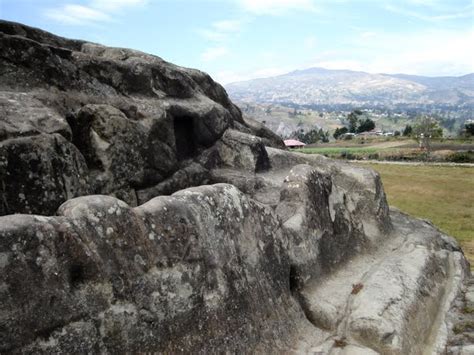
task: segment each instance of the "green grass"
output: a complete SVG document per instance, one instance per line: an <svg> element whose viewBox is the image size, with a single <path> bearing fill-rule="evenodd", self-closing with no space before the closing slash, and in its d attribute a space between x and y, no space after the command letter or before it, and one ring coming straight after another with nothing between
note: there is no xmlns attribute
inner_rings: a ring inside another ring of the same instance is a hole
<svg viewBox="0 0 474 355"><path fill-rule="evenodd" d="M376 153L381 150L376 148L358 147L323 147L319 148L302 148L295 151L308 154L318 154L335 155L339 155L344 152L355 154L369 154Z"/></svg>
<svg viewBox="0 0 474 355"><path fill-rule="evenodd" d="M471 263L472 268L474 264L474 168L468 167L413 166L409 165L366 164L380 173L389 203L405 212L415 216L431 220L435 225L448 234L456 238L461 244L466 255Z"/></svg>
<svg viewBox="0 0 474 355"><path fill-rule="evenodd" d="M377 137L368 141L359 139L355 139L347 141L339 141L335 143L324 144L319 146L305 147L295 151L308 154L321 154L333 158L351 160L383 160L398 161L402 160L409 161L423 161L427 160L441 162L447 162L470 163L474 162L474 153L470 149L474 149L473 143L461 144L459 140L442 141L437 141L432 143L433 151L429 157L426 153L418 148L418 144L410 139L398 139L380 138Z"/></svg>

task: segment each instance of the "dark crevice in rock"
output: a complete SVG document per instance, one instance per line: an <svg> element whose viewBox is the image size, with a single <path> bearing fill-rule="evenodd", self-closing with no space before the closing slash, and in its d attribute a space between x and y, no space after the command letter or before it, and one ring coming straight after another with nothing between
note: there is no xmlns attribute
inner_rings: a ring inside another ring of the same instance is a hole
<svg viewBox="0 0 474 355"><path fill-rule="evenodd" d="M185 117L174 117L173 122L176 149L177 153L177 157L179 161L195 156L197 153L197 146L194 129L194 123L192 118L184 116Z"/></svg>
<svg viewBox="0 0 474 355"><path fill-rule="evenodd" d="M262 145L257 145L253 148L253 152L256 157L257 157L255 167L255 173L267 171L271 169L271 164L268 155L264 146Z"/></svg>
<svg viewBox="0 0 474 355"><path fill-rule="evenodd" d="M298 292L300 290L301 286L301 282L299 274L297 270L297 267L293 265L290 266L289 277L289 288L292 293Z"/></svg>
<svg viewBox="0 0 474 355"><path fill-rule="evenodd" d="M84 283L86 279L85 276L85 272L84 267L80 264L72 264L69 268L69 281L71 285L73 288L77 288L80 284Z"/></svg>
<svg viewBox="0 0 474 355"><path fill-rule="evenodd" d="M92 120L87 117L78 117L78 113L74 113L70 112L72 113L67 114L65 118L71 128L72 132L72 142L79 150L86 160L87 165L90 171L94 171L95 170L99 171L103 170L102 164L99 160L95 158L95 153L93 149L89 143L89 138Z"/></svg>

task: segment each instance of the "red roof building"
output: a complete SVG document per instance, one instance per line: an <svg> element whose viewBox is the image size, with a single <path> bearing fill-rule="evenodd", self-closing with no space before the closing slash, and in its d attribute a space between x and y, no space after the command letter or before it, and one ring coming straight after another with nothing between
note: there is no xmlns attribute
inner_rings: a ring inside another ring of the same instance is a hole
<svg viewBox="0 0 474 355"><path fill-rule="evenodd" d="M287 140L284 140L284 143L286 147L291 148L299 148L305 146L306 144L297 140L291 139Z"/></svg>

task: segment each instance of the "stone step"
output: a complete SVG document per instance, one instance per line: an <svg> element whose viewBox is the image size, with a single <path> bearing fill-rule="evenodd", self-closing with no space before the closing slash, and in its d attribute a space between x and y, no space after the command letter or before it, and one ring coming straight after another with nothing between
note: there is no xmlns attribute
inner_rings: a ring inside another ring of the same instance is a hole
<svg viewBox="0 0 474 355"><path fill-rule="evenodd" d="M338 343L368 348L381 353L399 354L416 353L426 353L426 349L431 349L430 353L437 353L441 346L440 341L443 337L440 328L446 328L444 316L455 296L459 291L459 279L463 275L455 275L453 271L463 269L457 264L463 261L460 252L451 253L439 245L439 231L422 221L417 222L418 233L412 234L413 226L405 224L402 217L398 215L395 225L398 226L386 243L381 244L377 251L356 257L332 274L321 280L311 280L299 294L300 301L307 317L315 326L328 332L332 337L323 347L327 353L327 345L331 344L332 348L331 353L340 353Z"/></svg>

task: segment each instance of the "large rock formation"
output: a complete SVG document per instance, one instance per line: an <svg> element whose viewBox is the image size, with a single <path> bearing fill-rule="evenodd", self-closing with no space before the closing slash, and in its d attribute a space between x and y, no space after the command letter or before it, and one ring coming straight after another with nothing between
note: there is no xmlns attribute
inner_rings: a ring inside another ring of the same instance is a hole
<svg viewBox="0 0 474 355"><path fill-rule="evenodd" d="M140 190L152 188L187 166L195 159L211 148L199 162L202 165L215 164L206 160L215 158L215 144L229 127L248 134L255 133L263 135L266 143L280 144L269 132L254 124L250 125L244 121L238 108L230 102L225 91L206 74L196 70L182 68L141 52L64 39L26 26L0 21L0 100L1 178L8 183L8 190L4 187L0 214L21 213L53 214L60 204L70 198L92 193L113 195L135 206ZM20 169L33 173L29 181L16 174L21 174ZM45 141L54 139L59 144L55 145ZM35 184L46 188L34 188Z"/></svg>
<svg viewBox="0 0 474 355"><path fill-rule="evenodd" d="M376 354L469 353L474 345L472 310L474 289L466 259L456 242L426 221L417 220L388 207L380 179L376 172L320 157L285 152L279 139L257 123L243 119L239 110L229 100L224 90L203 72L178 67L145 53L66 39L19 24L0 22L0 174L1 180L0 259L0 353L113 353L132 352L247 353L300 352L346 354Z"/></svg>

